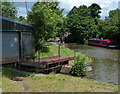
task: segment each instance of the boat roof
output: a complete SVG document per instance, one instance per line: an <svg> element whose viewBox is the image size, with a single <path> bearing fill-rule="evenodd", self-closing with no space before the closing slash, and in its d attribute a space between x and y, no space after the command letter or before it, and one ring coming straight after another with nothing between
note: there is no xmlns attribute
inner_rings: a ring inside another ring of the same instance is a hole
<svg viewBox="0 0 120 94"><path fill-rule="evenodd" d="M107 41L116 42L108 39L103 39L93 38L88 40L94 40L103 41Z"/></svg>

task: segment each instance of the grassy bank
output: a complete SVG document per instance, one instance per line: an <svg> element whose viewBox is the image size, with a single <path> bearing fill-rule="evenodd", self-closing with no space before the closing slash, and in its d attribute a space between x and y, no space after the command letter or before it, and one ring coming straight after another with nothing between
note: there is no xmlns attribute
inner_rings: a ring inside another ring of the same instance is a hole
<svg viewBox="0 0 120 94"><path fill-rule="evenodd" d="M48 46L49 51L47 52L40 52L40 56L38 56L38 52L36 52L36 56L39 57L45 57L54 56L58 56L58 46L53 45L49 45L51 46ZM74 51L69 49L70 48L66 48L65 46L60 46L60 55L64 57L74 57ZM81 53L75 52L75 56L76 58L79 54L80 58L81 59L85 58L85 62L91 62L91 59L87 57L83 54Z"/></svg>
<svg viewBox="0 0 120 94"><path fill-rule="evenodd" d="M118 87L117 85L113 85L108 83L103 83L95 81L92 81L85 78L75 77L67 75L61 74L51 74L43 76L37 77L39 76L30 75L32 76L23 76L22 74L16 73L16 71L12 69L8 68L4 68L3 70L2 83L2 88L3 92L116 92L118 91ZM21 81L15 81L13 80L17 77L21 77L24 79Z"/></svg>
<svg viewBox="0 0 120 94"><path fill-rule="evenodd" d="M38 76L40 77L33 75L35 74L28 76L21 73L16 72L14 69L8 68L3 68L2 77L2 88L3 92L117 92L118 90L118 85L114 85L107 83L103 83L95 81L90 80L85 78L78 77L74 77L69 75L59 74L51 74L43 76ZM45 57L52 56L52 55L57 56L58 54L58 46L54 46L53 45L49 46L49 52L44 52L41 57ZM63 46L61 49L61 56L66 56L64 57L70 56L74 56L74 52L71 50ZM76 53L76 57L78 55L80 55L80 59L85 58L86 63L92 61L87 57L84 55L80 53ZM16 78L21 79L23 80L15 80Z"/></svg>

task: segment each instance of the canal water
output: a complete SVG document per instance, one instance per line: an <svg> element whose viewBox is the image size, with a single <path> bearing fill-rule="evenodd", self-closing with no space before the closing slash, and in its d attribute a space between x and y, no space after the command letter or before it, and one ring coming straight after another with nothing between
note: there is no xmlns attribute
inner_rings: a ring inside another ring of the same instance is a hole
<svg viewBox="0 0 120 94"><path fill-rule="evenodd" d="M114 84L118 84L118 69L120 62L119 58L120 50L115 49L111 49L99 47L84 45L76 45L75 47L75 51L78 52L84 53L87 56L91 58L92 58L93 61L91 67L92 65L92 69L91 71L87 73L87 78L94 80L105 82L108 82ZM71 45L67 46L70 47L70 46Z"/></svg>

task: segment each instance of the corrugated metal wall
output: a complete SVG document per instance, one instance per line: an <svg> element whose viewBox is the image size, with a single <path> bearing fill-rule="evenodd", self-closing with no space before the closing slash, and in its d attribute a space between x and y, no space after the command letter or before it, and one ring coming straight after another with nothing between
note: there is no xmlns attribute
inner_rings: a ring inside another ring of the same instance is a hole
<svg viewBox="0 0 120 94"><path fill-rule="evenodd" d="M19 33L17 32L2 32L2 63L4 63L17 62L19 59Z"/></svg>
<svg viewBox="0 0 120 94"><path fill-rule="evenodd" d="M23 56L30 55L33 51L33 47L32 43L33 39L32 34L28 32L22 32L21 40L22 42L22 52Z"/></svg>
<svg viewBox="0 0 120 94"><path fill-rule="evenodd" d="M2 32L0 32L0 65L2 62Z"/></svg>
<svg viewBox="0 0 120 94"><path fill-rule="evenodd" d="M23 55L23 54L25 55L29 55L32 51L32 36L31 32L33 31L33 26L31 24L24 22L14 19L13 19L6 17L0 16L0 20L3 20L1 21L2 23L2 28L0 28L0 35L2 38L2 45L1 44L0 46L2 46L2 54L1 53L0 55L2 55L2 59L2 63L7 63L18 62L19 60Z"/></svg>

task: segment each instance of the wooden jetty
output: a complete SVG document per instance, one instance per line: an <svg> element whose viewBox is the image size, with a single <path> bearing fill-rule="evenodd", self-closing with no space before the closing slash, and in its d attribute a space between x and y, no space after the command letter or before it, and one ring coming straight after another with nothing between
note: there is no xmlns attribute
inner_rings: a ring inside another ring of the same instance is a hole
<svg viewBox="0 0 120 94"><path fill-rule="evenodd" d="M52 71L57 69L59 71L62 66L68 64L70 60L74 60L76 58L74 57L68 57L54 56L50 56L52 57L47 57L35 59L24 60L24 62L22 61L18 63L18 69L25 70L25 71L40 72L46 73L47 72Z"/></svg>

